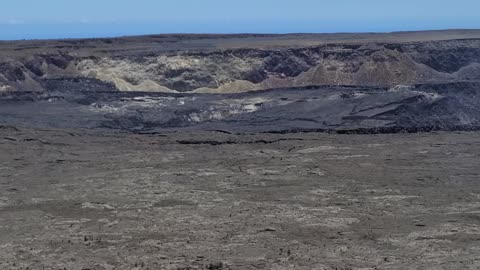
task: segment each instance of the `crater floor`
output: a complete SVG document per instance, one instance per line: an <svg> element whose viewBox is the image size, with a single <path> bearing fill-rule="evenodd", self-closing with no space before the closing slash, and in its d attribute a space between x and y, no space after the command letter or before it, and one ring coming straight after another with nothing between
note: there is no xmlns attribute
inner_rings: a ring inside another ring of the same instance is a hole
<svg viewBox="0 0 480 270"><path fill-rule="evenodd" d="M331 135L318 133L235 135L216 132L177 132L160 135L139 135L72 130L42 130L1 126L0 131L0 269L480 269L480 200L479 171L480 135L473 132L454 132L366 135Z"/></svg>

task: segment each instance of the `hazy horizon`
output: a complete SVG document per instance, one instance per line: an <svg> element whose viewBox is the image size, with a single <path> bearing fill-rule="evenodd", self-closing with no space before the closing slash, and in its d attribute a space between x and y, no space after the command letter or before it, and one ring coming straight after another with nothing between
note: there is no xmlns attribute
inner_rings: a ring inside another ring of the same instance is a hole
<svg viewBox="0 0 480 270"><path fill-rule="evenodd" d="M304 33L369 32L385 32L452 29L480 29L480 19L476 12L480 6L478 2L473 0L443 1L426 0L422 1L407 0L398 3L376 0L359 1L349 0L341 0L330 3L311 0L283 1L264 0L260 2L252 0L236 1L207 0L201 1L188 0L164 1L143 0L141 4L126 0L82 1L69 1L53 0L45 1L23 0L6 0L0 12L0 40L71 38L106 37L153 34L174 33Z"/></svg>

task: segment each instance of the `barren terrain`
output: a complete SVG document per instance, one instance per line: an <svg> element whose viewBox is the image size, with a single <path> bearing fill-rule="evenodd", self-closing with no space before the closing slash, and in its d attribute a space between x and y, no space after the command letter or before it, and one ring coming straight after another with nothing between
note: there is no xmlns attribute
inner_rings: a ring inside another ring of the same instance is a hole
<svg viewBox="0 0 480 270"><path fill-rule="evenodd" d="M163 135L120 135L73 131L46 131L3 127L0 132L0 269L476 269L480 268L479 184L479 168L480 138L477 133L436 133L373 135L280 134L244 135L230 135L222 133L174 133Z"/></svg>
<svg viewBox="0 0 480 270"><path fill-rule="evenodd" d="M165 35L95 39L0 42L0 90L11 90L36 91L48 90L48 82L52 79L87 78L92 79L91 84L109 83L120 91L231 93L277 88L331 85L361 85L389 87L401 84L413 84L437 82L468 81L480 80L480 30L450 30L443 31L405 32L378 34L300 34L278 35Z"/></svg>
<svg viewBox="0 0 480 270"><path fill-rule="evenodd" d="M0 270L53 270L322 269L326 270L369 269L480 269L480 75L480 30L452 30L379 34L204 35L170 35L78 40L51 40L0 42Z"/></svg>

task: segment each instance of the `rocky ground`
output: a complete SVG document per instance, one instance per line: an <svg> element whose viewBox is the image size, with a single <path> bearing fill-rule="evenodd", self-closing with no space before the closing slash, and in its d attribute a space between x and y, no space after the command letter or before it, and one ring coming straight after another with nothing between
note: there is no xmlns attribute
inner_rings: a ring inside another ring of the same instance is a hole
<svg viewBox="0 0 480 270"><path fill-rule="evenodd" d="M465 82L406 86L399 86L390 88L353 86L347 87L320 87L281 89L234 94L164 94L145 92L116 92L107 87L86 91L74 86L65 80L50 82L51 91L44 93L16 92L0 94L0 124L44 128L83 128L142 133L152 133L176 130L188 131L219 130L229 133L321 131L348 133L391 133L407 131L411 132L437 130L480 130L480 83ZM90 80L79 80L73 84L88 87Z"/></svg>
<svg viewBox="0 0 480 270"><path fill-rule="evenodd" d="M480 269L480 168L480 30L454 30L377 34L213 35L166 35L101 39L0 42L0 269L22 270L225 269L429 269Z"/></svg>
<svg viewBox="0 0 480 270"><path fill-rule="evenodd" d="M480 204L479 171L480 135L474 132L454 132L372 135L332 135L316 133L235 135L215 132L182 132L151 135L118 134L76 130L41 130L3 126L0 130L0 269L273 269L480 269Z"/></svg>
<svg viewBox="0 0 480 270"><path fill-rule="evenodd" d="M232 132L298 131L303 130L329 131L380 132L443 130L476 130L480 128L480 30L450 30L372 34L211 35L163 35L99 39L20 41L0 42L0 124L47 128L96 128L140 132L161 132L166 129L221 130Z"/></svg>

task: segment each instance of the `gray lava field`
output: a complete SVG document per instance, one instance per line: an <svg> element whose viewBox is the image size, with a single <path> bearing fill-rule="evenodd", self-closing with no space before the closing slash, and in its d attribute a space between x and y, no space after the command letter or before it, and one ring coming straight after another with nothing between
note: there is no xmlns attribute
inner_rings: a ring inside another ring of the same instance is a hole
<svg viewBox="0 0 480 270"><path fill-rule="evenodd" d="M81 91L55 91L43 93L17 92L4 94L0 99L1 122L6 125L45 128L74 128L146 133L171 131L214 130L230 133L273 132L304 132L309 131L347 133L384 133L413 132L437 130L477 130L480 126L480 84L469 82L406 86L398 86L390 88L324 86L295 89L277 89L235 94L174 94L139 92Z"/></svg>
<svg viewBox="0 0 480 270"><path fill-rule="evenodd" d="M480 30L450 30L375 34L206 35L162 35L97 39L0 41L0 270L179 270L276 269L365 270L394 269L480 269Z"/></svg>

